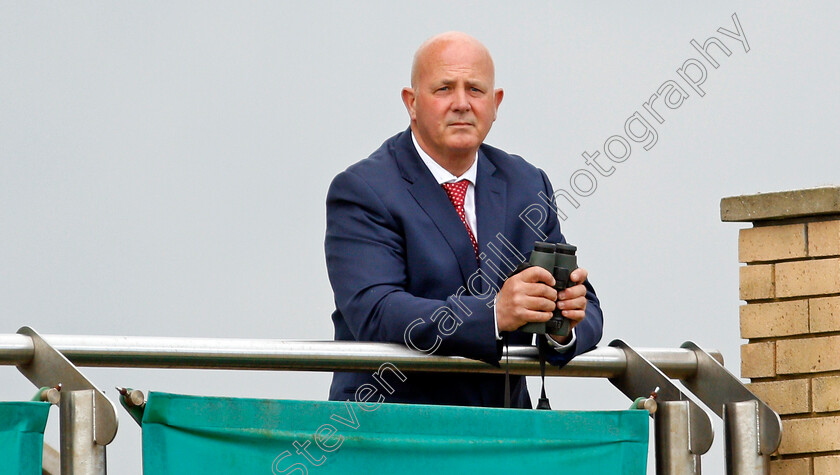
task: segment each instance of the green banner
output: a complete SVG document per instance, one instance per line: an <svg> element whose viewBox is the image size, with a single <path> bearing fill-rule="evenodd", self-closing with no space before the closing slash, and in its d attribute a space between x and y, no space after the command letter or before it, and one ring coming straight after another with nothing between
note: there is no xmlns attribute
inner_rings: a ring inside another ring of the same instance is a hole
<svg viewBox="0 0 840 475"><path fill-rule="evenodd" d="M173 474L310 474L372 475L379 474L420 475L456 473L498 474L535 473L592 474L644 474L646 469L649 421L648 412L640 410L581 412L390 404L361 404L354 402L329 402L198 397L154 392L149 395L142 422L144 475Z"/></svg>
<svg viewBox="0 0 840 475"><path fill-rule="evenodd" d="M42 402L0 402L0 473L22 475L40 475L42 471L43 437L50 407L50 403Z"/></svg>

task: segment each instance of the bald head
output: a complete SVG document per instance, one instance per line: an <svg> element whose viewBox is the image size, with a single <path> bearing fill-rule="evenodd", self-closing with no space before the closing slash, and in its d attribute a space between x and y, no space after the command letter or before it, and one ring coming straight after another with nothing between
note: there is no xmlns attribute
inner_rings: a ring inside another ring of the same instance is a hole
<svg viewBox="0 0 840 475"><path fill-rule="evenodd" d="M419 146L434 160L455 176L463 174L475 161L477 151L495 121L497 109L503 97L503 90L494 88L494 66L487 48L471 36L458 32L449 32L432 37L421 45L415 55L412 71L412 85L402 89L402 98L410 117L412 134Z"/></svg>
<svg viewBox="0 0 840 475"><path fill-rule="evenodd" d="M429 67L440 61L441 57L446 53L451 54L467 54L476 55L484 60L489 68L492 81L494 77L494 67L491 55L485 46L475 38L463 32L451 31L436 35L426 40L415 52L411 73L411 88L417 87L421 74L427 71Z"/></svg>

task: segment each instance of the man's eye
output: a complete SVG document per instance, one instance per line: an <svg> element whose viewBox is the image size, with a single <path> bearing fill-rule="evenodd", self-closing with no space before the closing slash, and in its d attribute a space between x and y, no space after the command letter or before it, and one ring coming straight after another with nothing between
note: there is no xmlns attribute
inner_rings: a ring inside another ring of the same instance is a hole
<svg viewBox="0 0 840 475"><path fill-rule="evenodd" d="M443 86L439 88L438 87L437 91L448 91L449 89L449 87L447 86Z"/></svg>

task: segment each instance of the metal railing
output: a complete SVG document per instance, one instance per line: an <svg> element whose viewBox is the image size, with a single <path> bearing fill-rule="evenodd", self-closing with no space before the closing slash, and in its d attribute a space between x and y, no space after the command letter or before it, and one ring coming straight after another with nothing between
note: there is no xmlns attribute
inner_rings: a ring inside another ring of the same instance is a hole
<svg viewBox="0 0 840 475"><path fill-rule="evenodd" d="M0 365L14 365L38 387L61 385L61 465L63 474L104 474L104 447L112 441L117 431L116 406L78 370L77 366L137 368L225 369L301 371L359 371L376 370L385 363L393 364L403 371L504 373L505 369L461 357L429 355L409 350L399 344L320 341L110 336L41 335L26 326L14 334L0 334ZM689 341L680 348L632 348L618 339L608 345L578 356L562 368L547 367L546 375L557 376L606 378L634 402L656 393L654 424L657 474L701 474L700 456L707 452L713 439L711 422L707 414L670 380L677 379L725 422L727 474L769 474L769 455L777 449L781 438L781 422L777 414L745 388L738 379L725 369L719 351L706 352ZM509 372L521 375L539 375L539 365L536 348L512 347L509 353Z"/></svg>
<svg viewBox="0 0 840 475"><path fill-rule="evenodd" d="M43 339L75 365L89 367L212 369L303 371L359 371L376 370L384 362L389 362L406 371L504 373L504 370L479 361L460 357L429 355L414 351L398 344L362 342L201 338L100 336L43 335ZM547 367L546 374L556 376L610 378L624 374L627 364L624 352L619 348L601 347L577 357L563 368ZM678 379L696 373L697 361L693 351L684 349L660 348L647 348L639 351L670 378ZM30 363L35 355L35 345L31 336L23 334L0 334L0 365L18 365ZM537 348L532 347L511 347L510 352L510 370L512 374L539 375ZM714 357L722 363L720 352L713 352Z"/></svg>

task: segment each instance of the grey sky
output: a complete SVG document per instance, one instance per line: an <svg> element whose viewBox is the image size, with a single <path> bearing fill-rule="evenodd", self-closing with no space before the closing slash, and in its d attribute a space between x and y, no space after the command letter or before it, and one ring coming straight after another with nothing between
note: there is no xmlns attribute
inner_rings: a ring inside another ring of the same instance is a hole
<svg viewBox="0 0 840 475"><path fill-rule="evenodd" d="M687 339L722 351L730 371L739 374L737 225L720 223L718 204L722 196L837 184L836 111L840 105L837 26L840 5L827 3L650 3L644 6L542 2L365 2L248 2L42 3L2 1L0 5L0 299L4 334L28 324L43 333L330 339L332 300L323 258L324 198L331 178L409 124L398 93L408 82L413 50L430 35L455 28L475 35L490 48L505 97L487 143L521 155L547 172L555 187L569 189L569 176L586 165L580 153L600 151L610 135L624 134L624 122L667 80L681 81L676 71L687 59L701 57L688 42L716 35L733 51L730 57L714 52L721 67L708 70L704 98L693 92L677 110L664 109L657 142L648 152L634 142L631 155L572 210L563 228L603 301L606 343L618 337L635 346L678 346ZM330 378L327 374L85 369L102 389L120 385L171 392L282 398L324 399ZM553 379L548 388L554 406L575 409L620 409L629 403L605 381ZM139 473L139 429L121 409L121 430L108 452L113 473ZM27 400L35 390L14 368L0 368L0 400ZM734 31L731 13L737 12L751 50L715 31L720 27ZM720 424L714 452L703 460L708 473L723 473ZM56 444L55 413L46 440Z"/></svg>

